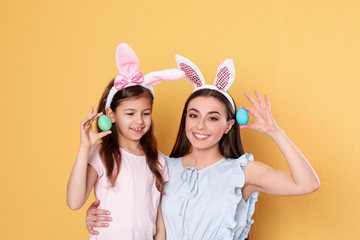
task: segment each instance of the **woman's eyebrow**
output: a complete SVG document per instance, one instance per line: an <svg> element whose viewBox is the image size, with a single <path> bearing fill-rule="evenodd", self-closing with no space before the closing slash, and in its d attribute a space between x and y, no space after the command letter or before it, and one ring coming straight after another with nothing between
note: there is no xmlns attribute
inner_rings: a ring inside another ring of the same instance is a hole
<svg viewBox="0 0 360 240"><path fill-rule="evenodd" d="M223 115L219 112L217 111L211 111L207 113L210 114L217 114L221 116Z"/></svg>
<svg viewBox="0 0 360 240"><path fill-rule="evenodd" d="M191 108L187 111L193 111L198 112L200 111L194 108Z"/></svg>
<svg viewBox="0 0 360 240"><path fill-rule="evenodd" d="M223 115L219 112L217 111L211 111L206 114L217 114L221 116ZM200 112L200 111L194 108L192 108L187 111L191 111Z"/></svg>

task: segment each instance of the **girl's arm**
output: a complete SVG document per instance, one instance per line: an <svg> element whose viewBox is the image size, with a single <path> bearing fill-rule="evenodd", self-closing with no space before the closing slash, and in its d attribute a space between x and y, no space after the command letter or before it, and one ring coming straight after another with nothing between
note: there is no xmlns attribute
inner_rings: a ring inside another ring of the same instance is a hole
<svg viewBox="0 0 360 240"><path fill-rule="evenodd" d="M67 191L67 203L70 208L74 210L81 208L86 201L96 181L97 177L97 172L92 166L88 165L88 161L91 148L96 144L99 139L112 132L108 131L99 133L95 133L92 129L92 124L95 119L102 115L102 113L93 113L93 108L91 108L87 118L81 122L80 129L80 135L81 141L77 157L68 182Z"/></svg>
<svg viewBox="0 0 360 240"><path fill-rule="evenodd" d="M160 201L158 209L156 224L156 233L154 237L154 240L165 240L166 238L166 233L164 224L162 215L161 204L161 198Z"/></svg>
<svg viewBox="0 0 360 240"><path fill-rule="evenodd" d="M250 162L244 169L246 176L246 186L243 191L247 194L255 191L259 191L275 195L301 195L308 194L316 190L320 187L320 182L318 177L306 158L292 142L281 128L277 126L275 121L271 114L270 101L267 95L265 95L265 99L266 103L263 102L259 93L255 91L258 101L257 103L248 93L246 96L252 104L255 109L244 107L249 113L255 117L255 123L246 125L239 127L245 129L254 129L261 133L268 135L278 146L286 160L290 169L290 173L274 169L260 162Z"/></svg>

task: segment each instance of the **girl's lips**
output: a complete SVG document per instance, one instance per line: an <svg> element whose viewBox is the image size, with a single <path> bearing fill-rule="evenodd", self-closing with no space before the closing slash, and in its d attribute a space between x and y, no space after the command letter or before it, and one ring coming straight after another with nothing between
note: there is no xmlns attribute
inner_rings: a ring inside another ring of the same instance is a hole
<svg viewBox="0 0 360 240"><path fill-rule="evenodd" d="M140 128L130 128L131 130L137 133L139 133L145 128L142 127Z"/></svg>
<svg viewBox="0 0 360 240"><path fill-rule="evenodd" d="M193 133L194 137L199 140L204 140L210 136L208 135L206 135L198 133Z"/></svg>

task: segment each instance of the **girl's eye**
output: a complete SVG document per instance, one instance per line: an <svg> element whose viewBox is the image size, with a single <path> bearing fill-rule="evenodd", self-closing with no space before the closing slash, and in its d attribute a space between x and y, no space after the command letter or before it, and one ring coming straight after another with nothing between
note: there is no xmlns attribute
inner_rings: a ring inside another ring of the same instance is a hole
<svg viewBox="0 0 360 240"><path fill-rule="evenodd" d="M146 116L150 115L150 112L146 112L144 113L142 114Z"/></svg>
<svg viewBox="0 0 360 240"><path fill-rule="evenodd" d="M130 113L126 113L126 115L134 115L134 113L128 112Z"/></svg>

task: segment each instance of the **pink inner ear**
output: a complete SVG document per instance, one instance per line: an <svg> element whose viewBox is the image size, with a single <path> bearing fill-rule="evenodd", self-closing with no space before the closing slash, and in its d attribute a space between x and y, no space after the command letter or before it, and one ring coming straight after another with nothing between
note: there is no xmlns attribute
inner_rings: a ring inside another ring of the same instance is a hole
<svg viewBox="0 0 360 240"><path fill-rule="evenodd" d="M198 87L202 86L202 83L200 78L196 72L196 71L191 68L191 67L184 63L180 63L180 68L185 74L191 82L192 82Z"/></svg>
<svg viewBox="0 0 360 240"><path fill-rule="evenodd" d="M229 81L230 77L230 72L228 68L229 67L223 67L218 73L217 75L217 79L215 85L219 90L223 90L227 85Z"/></svg>

